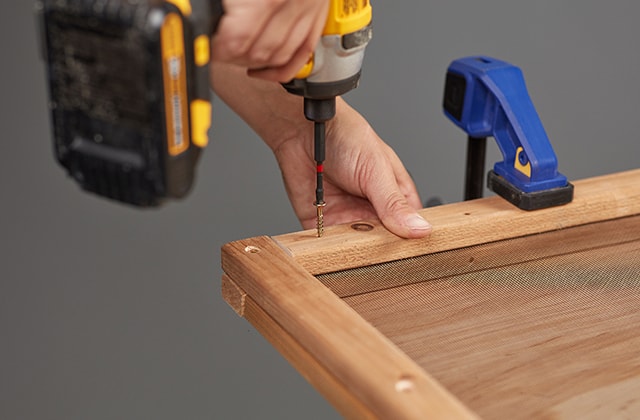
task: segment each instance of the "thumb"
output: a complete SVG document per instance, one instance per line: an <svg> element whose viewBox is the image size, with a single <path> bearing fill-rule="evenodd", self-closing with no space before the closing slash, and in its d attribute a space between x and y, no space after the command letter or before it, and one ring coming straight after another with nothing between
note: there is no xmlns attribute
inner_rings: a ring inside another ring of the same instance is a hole
<svg viewBox="0 0 640 420"><path fill-rule="evenodd" d="M374 154L375 158L370 161L363 159L367 164L360 174L360 183L367 198L370 202L379 218L385 227L393 233L404 238L420 238L427 237L431 232L432 228L431 224L418 214L416 205L421 206L418 193L412 179L393 150L382 142L382 151Z"/></svg>
<svg viewBox="0 0 640 420"><path fill-rule="evenodd" d="M369 197L370 201L384 226L393 233L401 237L408 238L422 238L428 236L431 232L432 228L431 224L422 217L417 212L413 207L409 205L408 201L397 187L390 193L377 197Z"/></svg>

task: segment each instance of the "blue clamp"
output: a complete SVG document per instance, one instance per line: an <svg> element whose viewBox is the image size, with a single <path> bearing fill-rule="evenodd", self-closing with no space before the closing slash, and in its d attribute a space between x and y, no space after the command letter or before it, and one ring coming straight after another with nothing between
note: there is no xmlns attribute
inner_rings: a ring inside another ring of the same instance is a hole
<svg viewBox="0 0 640 420"><path fill-rule="evenodd" d="M522 72L519 68L503 61L487 57L479 56L459 59L452 62L447 72L443 105L446 116L467 133L470 138L494 137L502 153L504 160L495 164L488 177L488 187L521 209L531 210L565 204L573 200L573 186L557 169L557 159L545 131L527 91Z"/></svg>

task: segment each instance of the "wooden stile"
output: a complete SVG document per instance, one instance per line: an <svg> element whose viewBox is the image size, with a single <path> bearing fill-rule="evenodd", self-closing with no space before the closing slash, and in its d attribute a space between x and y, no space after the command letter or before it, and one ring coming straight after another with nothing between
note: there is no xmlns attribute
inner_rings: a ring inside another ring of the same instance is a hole
<svg viewBox="0 0 640 420"><path fill-rule="evenodd" d="M370 221L326 228L325 235L319 239L312 230L277 236L251 238L226 244L222 249L223 295L236 312L250 321L341 413L350 418L476 418L473 407L461 401L457 394L441 384L451 368L447 354L426 357L442 380L436 380L417 355L412 356L411 345L402 341L416 333L395 334L393 326L385 327L389 319L380 319L375 309L394 299L394 288L410 297L407 301L414 314L425 308L414 291L426 286L445 308L448 299L461 306L458 313L472 312L473 308L457 300L447 282L436 283L422 281L418 284L386 282L383 288L368 287L366 279L329 288L314 276L415 257L434 255L440 265L458 261L441 252L460 249L464 259L474 262L473 271L493 269L491 261L474 261L473 247L491 243L488 254L511 245L497 242L549 232L611 220L627 218L640 214L640 169L576 182L574 201L568 205L531 212L519 210L499 197L493 197L421 210L421 214L434 225L431 238L416 240L401 239L385 230L378 222ZM612 395L638 390L640 371L636 377L633 364L625 381L617 377L608 387L601 387L602 380L582 393L602 397L609 394L613 405L640 409L638 399ZM545 415L563 416L580 412L581 408L604 411L585 403L577 393L549 408ZM430 322L442 343L468 335L469 324L451 322L460 327L447 333L446 326ZM576 253L589 246L578 247L582 237L598 238L598 229L586 229L567 235ZM494 335L508 341L508 332L519 341L524 340L506 317L501 318L505 335ZM547 258L543 240L537 239L535 258ZM475 351L461 352L460 357L479 359ZM488 407L486 413L493 413L501 407L482 402ZM543 310L542 314L552 323L554 314ZM634 219L625 219L626 226L638 226ZM536 322L529 328L540 328L546 323ZM522 296L521 308L531 302ZM598 246L611 246L612 239ZM446 267L442 267L444 277L449 276ZM388 300L373 301L379 295ZM541 343L548 352L551 344ZM559 308L550 305L550 312Z"/></svg>

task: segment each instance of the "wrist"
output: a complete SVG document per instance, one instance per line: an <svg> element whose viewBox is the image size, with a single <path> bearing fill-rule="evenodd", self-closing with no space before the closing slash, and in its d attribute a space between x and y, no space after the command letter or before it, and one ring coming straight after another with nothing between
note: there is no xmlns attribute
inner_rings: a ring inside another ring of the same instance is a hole
<svg viewBox="0 0 640 420"><path fill-rule="evenodd" d="M310 129L310 122L306 120L303 110L303 98L287 92L281 84L254 78L247 75L247 69L243 67L221 63L213 63L211 70L211 82L213 89L219 98L223 101L250 126L274 152L284 141L304 137Z"/></svg>

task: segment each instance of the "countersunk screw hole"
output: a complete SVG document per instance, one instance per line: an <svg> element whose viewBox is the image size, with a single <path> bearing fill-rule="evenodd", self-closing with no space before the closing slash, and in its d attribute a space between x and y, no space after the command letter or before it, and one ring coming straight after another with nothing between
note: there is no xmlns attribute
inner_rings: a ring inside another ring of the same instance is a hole
<svg viewBox="0 0 640 420"><path fill-rule="evenodd" d="M395 384L395 388L396 392L400 393L404 393L412 391L414 388L414 382L413 380L410 376L406 375L400 378Z"/></svg>
<svg viewBox="0 0 640 420"><path fill-rule="evenodd" d="M351 225L351 228L357 231L364 232L370 231L374 229L373 225L367 223L359 222L360 223L355 223Z"/></svg>
<svg viewBox="0 0 640 420"><path fill-rule="evenodd" d="M254 246L248 246L243 250L248 253L256 253L260 252L260 249Z"/></svg>

